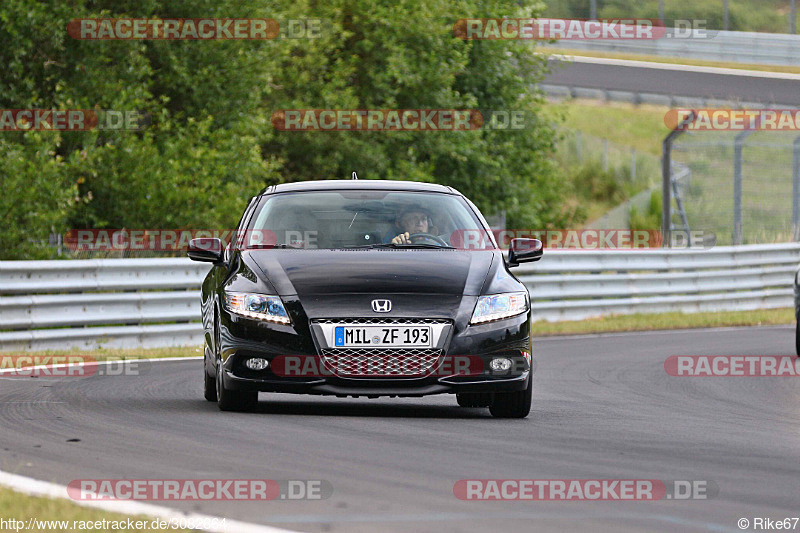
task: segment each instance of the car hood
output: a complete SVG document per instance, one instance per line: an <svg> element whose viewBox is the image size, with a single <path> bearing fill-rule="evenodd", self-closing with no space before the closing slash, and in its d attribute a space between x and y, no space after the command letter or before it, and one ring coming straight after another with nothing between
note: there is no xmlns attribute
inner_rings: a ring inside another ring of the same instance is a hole
<svg viewBox="0 0 800 533"><path fill-rule="evenodd" d="M273 249L248 251L243 253L243 259L248 263L253 263L263 274L270 285L282 296L297 295L301 297L328 294L381 294L385 293L467 295L478 295L497 252L487 251L389 249L309 250Z"/></svg>

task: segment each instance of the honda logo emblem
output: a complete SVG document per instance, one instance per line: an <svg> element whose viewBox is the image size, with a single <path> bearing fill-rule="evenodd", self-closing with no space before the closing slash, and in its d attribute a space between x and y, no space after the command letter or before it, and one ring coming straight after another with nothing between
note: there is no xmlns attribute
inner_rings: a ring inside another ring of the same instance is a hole
<svg viewBox="0 0 800 533"><path fill-rule="evenodd" d="M383 299L381 300L377 299L372 301L372 309L374 312L385 313L390 312L392 307L391 301L387 299Z"/></svg>

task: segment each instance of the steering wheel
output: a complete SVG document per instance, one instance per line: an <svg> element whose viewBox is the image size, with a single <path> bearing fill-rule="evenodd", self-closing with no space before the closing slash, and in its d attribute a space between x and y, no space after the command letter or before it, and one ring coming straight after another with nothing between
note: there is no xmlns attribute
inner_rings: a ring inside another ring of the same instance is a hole
<svg viewBox="0 0 800 533"><path fill-rule="evenodd" d="M427 239L434 242L444 247L449 247L449 244L439 237L435 235L427 233L413 233L415 234L410 234L408 238L413 241L415 238L419 240Z"/></svg>

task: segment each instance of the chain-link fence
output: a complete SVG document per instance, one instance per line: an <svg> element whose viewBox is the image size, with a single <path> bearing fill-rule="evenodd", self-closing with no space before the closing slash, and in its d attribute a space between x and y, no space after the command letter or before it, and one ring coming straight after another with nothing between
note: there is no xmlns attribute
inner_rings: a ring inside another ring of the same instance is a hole
<svg viewBox="0 0 800 533"><path fill-rule="evenodd" d="M586 217L586 226L591 229L618 228L629 228L631 208L645 211L650 200L651 192L660 191L660 164L658 156L614 143L606 139L593 136L580 131L564 131L556 153L556 157L567 178L572 181L578 197L587 208ZM657 221L650 227L637 229L660 229Z"/></svg>
<svg viewBox="0 0 800 533"><path fill-rule="evenodd" d="M716 233L717 245L789 242L796 240L797 210L797 184L800 173L800 135L796 132L688 132L676 139L673 148L672 161L673 197L672 228Z"/></svg>

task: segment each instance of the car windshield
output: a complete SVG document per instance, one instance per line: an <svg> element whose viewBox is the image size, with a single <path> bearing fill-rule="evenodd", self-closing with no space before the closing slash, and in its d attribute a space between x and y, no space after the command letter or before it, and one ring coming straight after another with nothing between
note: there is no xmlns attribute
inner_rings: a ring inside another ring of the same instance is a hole
<svg viewBox="0 0 800 533"><path fill-rule="evenodd" d="M461 247L466 232L484 235L485 231L476 215L466 201L458 195L440 193L374 190L348 190L309 192L282 193L266 197L258 207L249 225L243 244L245 248L286 248L319 249L397 247L429 248L436 249ZM473 245L472 249L494 249L491 239L481 238L478 245ZM401 242L393 242L398 235L407 233L410 238Z"/></svg>

